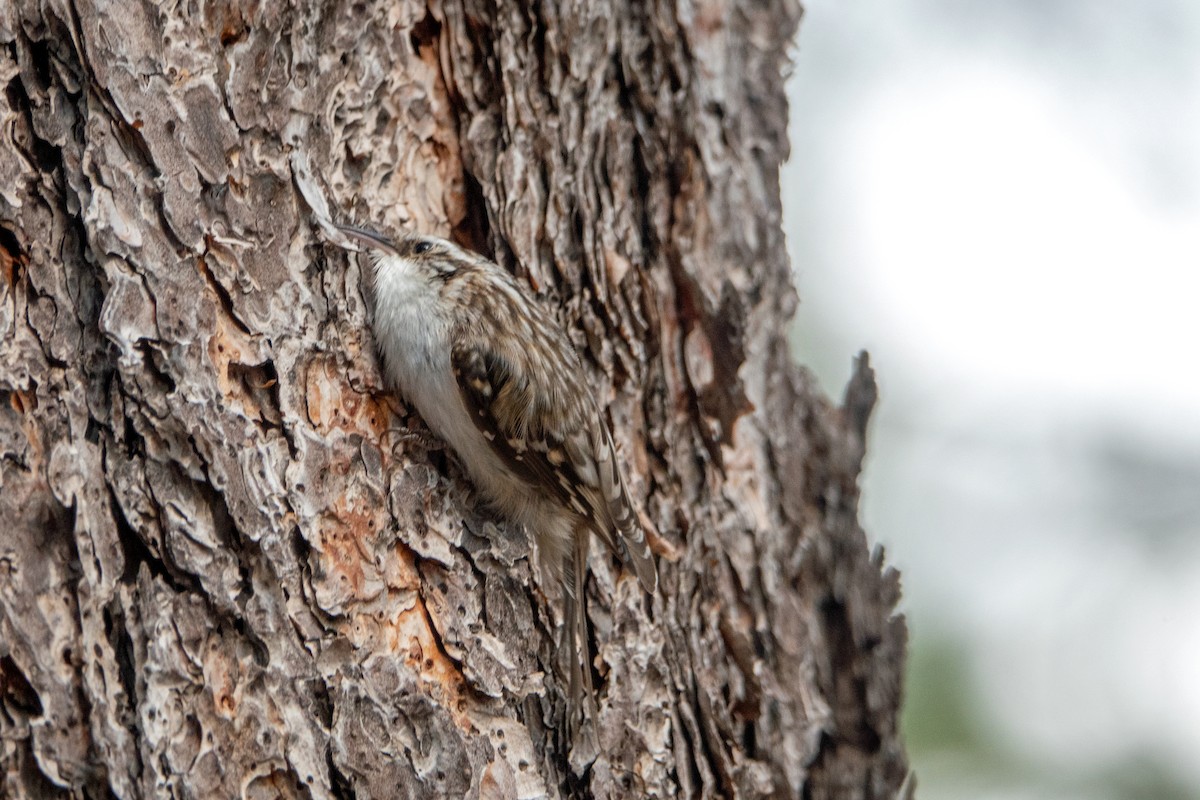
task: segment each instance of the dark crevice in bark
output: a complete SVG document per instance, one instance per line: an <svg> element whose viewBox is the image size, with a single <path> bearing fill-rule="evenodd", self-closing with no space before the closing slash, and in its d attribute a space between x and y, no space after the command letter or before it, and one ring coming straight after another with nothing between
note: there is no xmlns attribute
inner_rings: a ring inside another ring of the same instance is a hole
<svg viewBox="0 0 1200 800"><path fill-rule="evenodd" d="M111 95L99 87L93 85L88 87L88 96L95 99L97 105L105 109L116 140L120 143L125 154L137 158L130 158L131 165L139 169L146 169L154 180L161 178L161 172L155 161L149 144L139 128L140 120L128 121L121 112ZM164 215L162 222L167 223Z"/></svg>
<svg viewBox="0 0 1200 800"><path fill-rule="evenodd" d="M854 634L846 606L830 596L821 604L820 609L825 641L830 645L830 672L834 685L831 697L837 729L834 735L838 741L847 743L868 753L877 753L881 743L879 734L872 728L867 716L869 706L866 695L866 685L860 674L862 668L859 662L867 654L854 642Z"/></svg>
<svg viewBox="0 0 1200 800"><path fill-rule="evenodd" d="M271 648L258 629L247 622L246 609L256 592L279 591L279 604L285 607L288 590L277 565L264 551L262 544L244 533L228 504L225 494L209 483L195 482L196 490L204 500L212 516L212 529L215 537L237 555L235 563L239 574L239 593L234 601L235 607L217 606L209 594L202 595L213 617L231 625L251 647L256 663L265 669L271 662ZM282 629L291 632L291 644L301 651L306 651L300 630L295 625L288 625ZM306 659L303 663L306 674L311 667ZM261 570L259 580L255 582L255 573ZM187 481L187 477L181 474L178 481Z"/></svg>
<svg viewBox="0 0 1200 800"><path fill-rule="evenodd" d="M635 218L639 223L640 244L646 263L644 267L648 268L658 259L659 243L649 206L652 188L652 178L644 150L646 146L640 128L636 128L631 141L631 162L635 191L631 200L635 205L636 211ZM632 113L635 107L631 96L632 91L623 81L623 71L616 70L620 88L617 95ZM654 125L651 118L649 124Z"/></svg>
<svg viewBox="0 0 1200 800"><path fill-rule="evenodd" d="M330 697L328 687L324 680L319 678L310 678L302 682L303 690L302 695L308 702L308 707L313 710L324 731L328 732L332 728L334 711L332 698Z"/></svg>
<svg viewBox="0 0 1200 800"><path fill-rule="evenodd" d="M487 204L480 182L470 171L464 168L462 176L465 208L465 216L452 232L452 239L462 245L489 258L494 258L494 252Z"/></svg>
<svg viewBox="0 0 1200 800"><path fill-rule="evenodd" d="M21 114L24 118L30 137L23 148L21 141L14 138L14 142L26 158L37 166L41 174L51 178L56 188L61 190L63 182L61 172L62 162L60 152L50 143L42 139L37 132L37 127L34 123L34 105L28 89L21 79L23 75L18 75L11 80L6 89L6 98L11 108ZM21 56L29 51L25 48L18 48L18 63L24 60ZM39 91L39 95L44 93L44 88Z"/></svg>
<svg viewBox="0 0 1200 800"><path fill-rule="evenodd" d="M145 768L142 757L142 732L137 711L139 707L137 651L126 622L125 614L119 599L113 598L103 610L102 615L105 636L111 648L116 662L117 674L124 696L118 699L119 709L116 715L118 723L130 734L131 766L126 770L130 775L137 776L142 775ZM107 786L108 791L112 793L111 786Z"/></svg>
<svg viewBox="0 0 1200 800"><path fill-rule="evenodd" d="M103 610L104 631L115 657L120 682L126 698L126 717L125 722L136 739L137 735L135 720L131 712L138 706L136 651L125 620L125 616L119 600L115 598Z"/></svg>
<svg viewBox="0 0 1200 800"><path fill-rule="evenodd" d="M190 483L204 502L211 516L214 539L222 546L226 547L237 554L236 563L239 576L239 592L233 603L243 608L254 592L252 572L255 562L253 557L262 555L257 546L247 544L248 540L243 537L229 508L223 493L206 481L194 481L180 471L173 470L179 484Z"/></svg>
<svg viewBox="0 0 1200 800"><path fill-rule="evenodd" d="M427 8L424 16L409 29L410 42L414 55L420 56L423 49L436 47L438 37L441 30L441 24Z"/></svg>
<svg viewBox="0 0 1200 800"><path fill-rule="evenodd" d="M117 443L121 444L125 457L135 459L144 460L146 454L145 439L137 429L132 414L127 412L124 416L122 422L122 427L118 436Z"/></svg>
<svg viewBox="0 0 1200 800"><path fill-rule="evenodd" d="M543 0L535 0L526 7L526 18L531 26L530 41L530 52L536 56L534 66L536 73L536 86L547 87L547 69L550 53L546 44L547 25L544 17L546 9ZM545 98L549 104L549 110L553 115L556 111L555 99L548 91ZM560 68L563 66L560 61Z"/></svg>
<svg viewBox="0 0 1200 800"><path fill-rule="evenodd" d="M687 384L686 399L689 409L688 420L691 425L691 432L703 448L708 460L720 473L724 474L724 459L720 446L720 441L709 435L703 426L704 410L703 400L686 367L687 357L685 346L688 336L696 326L704 326L702 303L698 295L699 288L683 267L677 252L672 249L668 254L666 261L671 266L677 291L677 305L682 335L675 337L677 347L674 356L682 367L681 374ZM699 450L696 455L699 460Z"/></svg>
<svg viewBox="0 0 1200 800"><path fill-rule="evenodd" d="M724 643L733 663L741 674L745 685L745 696L736 699L732 709L734 714L744 720L752 722L758 718L763 694L761 683L755 674L754 664L755 656L751 637L752 631L746 631L744 625L734 622L727 611L721 614L719 621L719 629ZM741 609L741 616L746 625L751 617L750 609ZM737 582L736 574L731 568L727 568L733 582Z"/></svg>
<svg viewBox="0 0 1200 800"><path fill-rule="evenodd" d="M733 447L733 429L737 419L752 410L752 405L746 395L738 373L745 361L745 352L742 344L746 339L747 303L727 281L722 287L720 305L711 313L704 313L702 320L711 349L714 372L714 379L708 388L701 393L700 406L706 414L720 421L720 442Z"/></svg>
<svg viewBox="0 0 1200 800"><path fill-rule="evenodd" d="M357 800L358 795L351 780L338 768L334 760L331 745L326 746L326 761L330 776L330 794L338 800Z"/></svg>
<svg viewBox="0 0 1200 800"><path fill-rule="evenodd" d="M809 776L802 789L801 800L816 800L813 787L818 786L822 788L822 798L826 792L826 776L829 771L829 762L833 760L836 744L829 732L823 731L820 735L817 747L817 753L808 768Z"/></svg>
<svg viewBox="0 0 1200 800"><path fill-rule="evenodd" d="M288 446L290 455L295 458L297 454L296 444L288 426L284 424L279 385L279 377L274 361L269 358L259 364L248 364L230 360L228 367L229 377L237 381L245 395L251 399L258 414L249 417L264 434L277 430L283 437Z"/></svg>
<svg viewBox="0 0 1200 800"><path fill-rule="evenodd" d="M32 76L36 78L36 90L43 93L50 87L52 79L50 60L51 58L49 41L43 38L30 40L28 45L29 63L32 69ZM52 18L48 22L53 22Z"/></svg>
<svg viewBox="0 0 1200 800"><path fill-rule="evenodd" d="M572 798L572 800L592 800L594 796L591 785L592 764L588 766L581 775L576 775L570 766L567 756L570 746L570 742L560 741L555 749L564 756L557 762L558 772L561 779L559 787L565 797Z"/></svg>
<svg viewBox="0 0 1200 800"><path fill-rule="evenodd" d="M726 746L726 738L714 717L711 698L705 693L702 697L698 690L696 700L699 713L697 724L701 734L705 756L718 781L721 793L727 797L734 797L737 793L734 778L730 771L730 754Z"/></svg>
<svg viewBox="0 0 1200 800"><path fill-rule="evenodd" d="M132 527L112 486L108 486L110 510L123 556L124 566L120 581L128 585L135 585L138 580L138 574L142 565L146 566L150 575L161 580L177 594L203 593L194 577L174 570L165 559L153 553L138 531Z"/></svg>
<svg viewBox="0 0 1200 800"><path fill-rule="evenodd" d="M18 785L28 788L30 797L39 800L76 800L77 795L71 791L57 785L41 770L33 750L31 737L15 741L17 771L20 777Z"/></svg>
<svg viewBox="0 0 1200 800"><path fill-rule="evenodd" d="M253 659L256 665L261 668L267 668L271 662L271 654L269 646L260 636L258 631L251 626L244 616L233 616L220 612L220 617L226 621L232 623L233 628L250 648Z"/></svg>
<svg viewBox="0 0 1200 800"><path fill-rule="evenodd" d="M232 297L226 288L213 274L206 261L207 252L211 247L212 243L211 239L206 239L206 251L196 259L197 265L206 282L218 299L222 309L229 320L244 334L250 336L254 335L252 330L236 313Z"/></svg>
<svg viewBox="0 0 1200 800"><path fill-rule="evenodd" d="M40 698L25 674L9 655L0 656L0 704L8 714L10 721L13 717L12 711L27 719L33 719L43 715L43 708Z"/></svg>
<svg viewBox="0 0 1200 800"><path fill-rule="evenodd" d="M154 393L167 398L177 390L177 382L170 374L165 361L156 343L142 338L135 344L135 348L141 353L144 373L149 379Z"/></svg>
<svg viewBox="0 0 1200 800"><path fill-rule="evenodd" d="M703 787L705 783L698 759L704 754L704 743L695 741L693 726L693 721L690 716L685 719L684 708L677 709L678 718L683 722L676 729L684 744L684 752L676 754L676 761L684 760L689 768L690 776L690 786L695 787ZM693 685L693 691L689 693L694 698L695 690ZM684 782L685 787L689 784Z"/></svg>
<svg viewBox="0 0 1200 800"><path fill-rule="evenodd" d="M4 274L0 274L0 278L10 286L15 286L20 282L22 274L22 268L26 261L26 257L22 254L22 248L15 232L7 227L0 224L0 263L4 268Z"/></svg>
<svg viewBox="0 0 1200 800"><path fill-rule="evenodd" d="M460 681L462 690L469 693L477 693L477 691L466 678L463 672L463 666L462 659L452 656L446 648L442 632L435 623L425 602L420 602L418 606L438 652L448 662L453 665ZM424 566L425 561L414 553L413 558L419 572L424 580L429 568ZM424 656L425 668L432 667L432 661L428 656ZM461 606L458 610L460 615L466 612ZM440 565L436 565L433 569L441 569Z"/></svg>

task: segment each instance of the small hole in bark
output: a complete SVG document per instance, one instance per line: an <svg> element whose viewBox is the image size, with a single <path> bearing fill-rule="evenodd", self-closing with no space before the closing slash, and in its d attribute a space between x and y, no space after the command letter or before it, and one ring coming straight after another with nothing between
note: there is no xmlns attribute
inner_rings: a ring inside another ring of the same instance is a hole
<svg viewBox="0 0 1200 800"><path fill-rule="evenodd" d="M472 173L463 170L463 190L466 213L463 219L452 231L452 240L493 260L496 255L491 245L487 206L482 186Z"/></svg>
<svg viewBox="0 0 1200 800"><path fill-rule="evenodd" d="M440 23L427 12L424 18L414 25L410 31L410 41L414 54L419 56L422 48L433 44L440 31Z"/></svg>
<svg viewBox="0 0 1200 800"><path fill-rule="evenodd" d="M0 249L7 251L14 260L21 252L20 244L14 232L5 227L0 226Z"/></svg>
<svg viewBox="0 0 1200 800"><path fill-rule="evenodd" d="M228 47L242 40L247 36L248 28L240 16L236 19L230 18L226 20L220 35L220 42L223 47Z"/></svg>
<svg viewBox="0 0 1200 800"><path fill-rule="evenodd" d="M61 153L60 149L45 141L39 138L35 138L34 143L34 154L39 166L44 172L49 173L54 172L62 162Z"/></svg>
<svg viewBox="0 0 1200 800"><path fill-rule="evenodd" d="M40 88L44 88L50 85L52 75L51 71L49 46L46 40L39 40L31 43L29 51L32 65L40 84Z"/></svg>
<svg viewBox="0 0 1200 800"><path fill-rule="evenodd" d="M10 109L20 109L28 106L26 96L22 86L19 82L18 78L14 77L7 85L5 89L5 95ZM20 145L24 146L24 135L15 141Z"/></svg>

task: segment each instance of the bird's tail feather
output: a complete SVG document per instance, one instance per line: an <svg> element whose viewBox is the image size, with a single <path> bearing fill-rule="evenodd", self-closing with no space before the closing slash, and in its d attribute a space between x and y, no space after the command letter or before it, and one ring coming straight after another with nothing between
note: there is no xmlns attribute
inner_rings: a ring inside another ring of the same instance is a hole
<svg viewBox="0 0 1200 800"><path fill-rule="evenodd" d="M568 702L568 729L573 739L597 710L594 685L591 667L590 649L584 592L585 587L588 538L584 536L577 536L570 553L563 559L564 603L565 654L569 685Z"/></svg>

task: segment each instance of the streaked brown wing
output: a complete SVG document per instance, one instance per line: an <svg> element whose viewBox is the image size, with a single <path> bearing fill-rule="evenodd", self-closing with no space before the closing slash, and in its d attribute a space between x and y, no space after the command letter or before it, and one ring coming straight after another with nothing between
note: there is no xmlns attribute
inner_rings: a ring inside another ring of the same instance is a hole
<svg viewBox="0 0 1200 800"><path fill-rule="evenodd" d="M560 427L540 406L536 399L538 388L532 385L527 370L482 344L460 345L452 351L452 367L462 398L473 421L500 458L514 474L555 497L565 506L586 517L591 517L590 505L577 489L580 485L580 477L566 455L566 445Z"/></svg>
<svg viewBox="0 0 1200 800"><path fill-rule="evenodd" d="M654 592L658 578L653 559L622 479L612 440L595 404L576 375L567 373L578 367L564 364L551 378L562 383L556 387L537 385L534 371L523 366L517 353L506 357L483 341L457 345L452 353L452 369L468 413L502 461L520 478L542 489L591 523L590 527L612 552L633 568L645 590ZM545 407L545 398L557 397L554 414Z"/></svg>
<svg viewBox="0 0 1200 800"><path fill-rule="evenodd" d="M607 427L600 423L603 440L596 448L598 455L597 472L600 485L600 494L607 501L608 521L612 531L606 540L610 548L627 564L632 567L645 591L653 593L657 586L657 573L655 563L643 529L630 500L616 457L615 447Z"/></svg>

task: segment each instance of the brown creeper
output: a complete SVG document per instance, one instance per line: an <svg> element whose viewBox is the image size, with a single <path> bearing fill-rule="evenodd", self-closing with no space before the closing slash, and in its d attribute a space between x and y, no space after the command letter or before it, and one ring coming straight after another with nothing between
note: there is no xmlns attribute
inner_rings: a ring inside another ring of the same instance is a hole
<svg viewBox="0 0 1200 800"><path fill-rule="evenodd" d="M394 240L358 228L338 226L351 241L368 246L373 262L363 281L386 379L406 396L432 430L455 450L481 494L508 519L523 525L533 535L543 572L562 582L572 705L578 713L594 696L589 660L584 595L588 546L592 532L635 573L646 592L655 592L657 576L653 557L627 493L610 434L586 382L582 366L564 332L520 283L493 262L433 236L404 235Z"/></svg>

